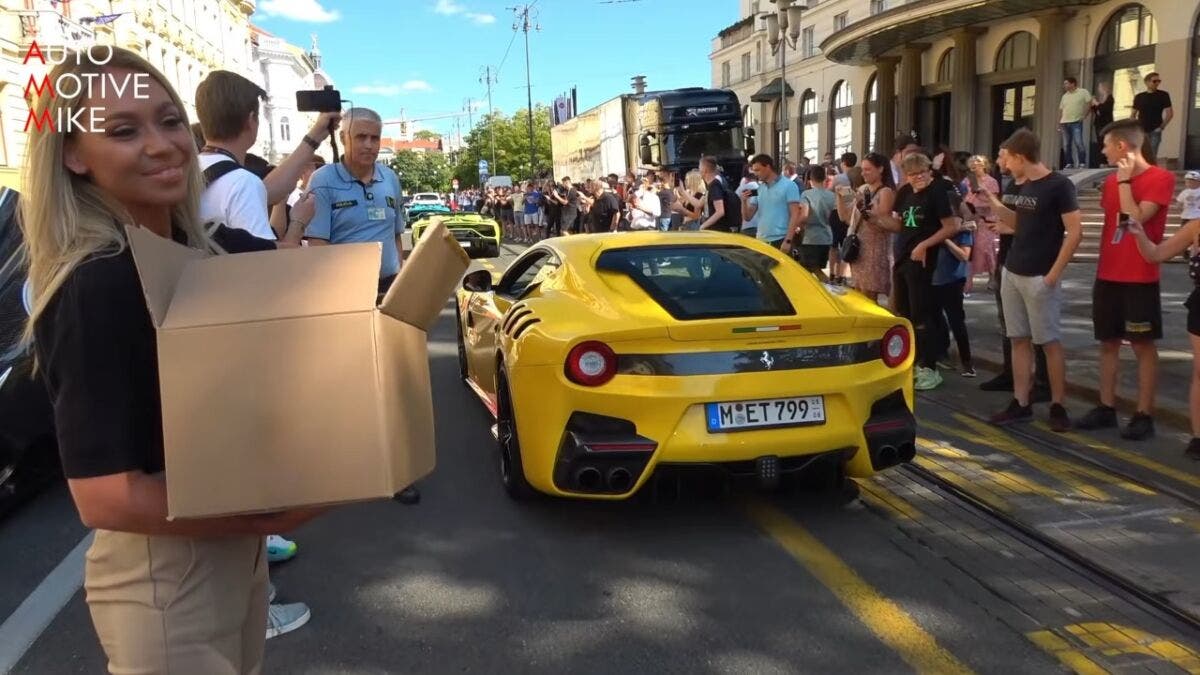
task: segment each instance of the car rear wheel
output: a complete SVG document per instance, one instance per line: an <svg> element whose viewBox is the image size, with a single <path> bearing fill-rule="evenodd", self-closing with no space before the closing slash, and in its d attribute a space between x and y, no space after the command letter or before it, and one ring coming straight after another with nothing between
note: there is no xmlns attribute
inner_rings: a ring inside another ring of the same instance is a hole
<svg viewBox="0 0 1200 675"><path fill-rule="evenodd" d="M502 369L498 376L497 397L497 434L499 450L499 466L502 485L511 499L522 501L533 497L537 494L526 479L521 454L520 445L511 398L505 373Z"/></svg>
<svg viewBox="0 0 1200 675"><path fill-rule="evenodd" d="M491 258L496 258L500 256L500 248L499 243L488 243L485 253L484 257Z"/></svg>

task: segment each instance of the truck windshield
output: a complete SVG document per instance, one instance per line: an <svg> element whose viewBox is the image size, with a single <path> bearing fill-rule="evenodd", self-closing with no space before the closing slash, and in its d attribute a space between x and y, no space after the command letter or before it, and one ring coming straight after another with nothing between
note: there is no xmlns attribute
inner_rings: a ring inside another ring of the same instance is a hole
<svg viewBox="0 0 1200 675"><path fill-rule="evenodd" d="M672 133L667 136L667 152L673 163L697 163L702 156L711 155L718 157L734 155L742 152L743 144L742 129L723 129L722 130Z"/></svg>

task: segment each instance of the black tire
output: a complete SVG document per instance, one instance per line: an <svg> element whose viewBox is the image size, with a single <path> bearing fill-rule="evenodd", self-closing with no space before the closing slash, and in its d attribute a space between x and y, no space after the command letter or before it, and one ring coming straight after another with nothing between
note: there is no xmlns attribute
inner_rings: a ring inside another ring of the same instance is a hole
<svg viewBox="0 0 1200 675"><path fill-rule="evenodd" d="M485 253L484 257L489 258L495 258L500 257L500 245L494 242L488 244Z"/></svg>
<svg viewBox="0 0 1200 675"><path fill-rule="evenodd" d="M527 481L524 471L514 413L505 372L501 368L497 382L497 428L499 464L501 483L510 498L517 501L524 501L534 498L537 493Z"/></svg>
<svg viewBox="0 0 1200 675"><path fill-rule="evenodd" d="M465 344L465 340L462 324L462 316L456 311L456 324L457 344L458 360L460 380L465 384L470 376Z"/></svg>

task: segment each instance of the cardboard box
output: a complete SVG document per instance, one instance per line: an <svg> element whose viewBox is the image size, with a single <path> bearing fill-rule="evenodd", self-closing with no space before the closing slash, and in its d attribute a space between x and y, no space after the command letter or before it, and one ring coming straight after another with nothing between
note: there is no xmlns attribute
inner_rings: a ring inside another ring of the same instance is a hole
<svg viewBox="0 0 1200 675"><path fill-rule="evenodd" d="M129 228L129 241L157 333L169 517L186 518L272 511L293 507L386 498L430 473L435 466L434 425L426 336L470 262L444 225L424 235L381 304L377 305L378 272L382 251L379 243L349 244L212 257L137 228Z"/></svg>

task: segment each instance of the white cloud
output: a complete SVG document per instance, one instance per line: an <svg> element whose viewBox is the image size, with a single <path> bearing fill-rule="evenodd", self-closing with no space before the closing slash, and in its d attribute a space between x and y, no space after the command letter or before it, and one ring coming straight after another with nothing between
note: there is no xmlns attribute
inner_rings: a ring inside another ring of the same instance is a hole
<svg viewBox="0 0 1200 675"><path fill-rule="evenodd" d="M321 6L320 0L261 0L257 8L270 16L275 16L300 22L319 23L326 23L337 21L341 16L337 10L327 10Z"/></svg>
<svg viewBox="0 0 1200 675"><path fill-rule="evenodd" d="M387 97L395 97L406 93L421 92L430 92L434 89L429 83L423 80L415 79L406 81L400 84L382 84L378 83L357 85L351 88L351 93L357 95L367 95Z"/></svg>
<svg viewBox="0 0 1200 675"><path fill-rule="evenodd" d="M358 85L351 88L351 93L359 95L374 95L388 97L393 97L399 95L401 88L396 85Z"/></svg>
<svg viewBox="0 0 1200 675"><path fill-rule="evenodd" d="M469 20L480 25L489 25L496 22L496 18L493 14L473 12L468 11L466 7L453 0L437 0L433 8L433 12L446 16L454 16L462 14Z"/></svg>

